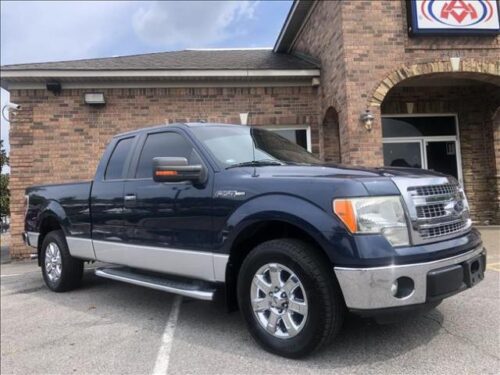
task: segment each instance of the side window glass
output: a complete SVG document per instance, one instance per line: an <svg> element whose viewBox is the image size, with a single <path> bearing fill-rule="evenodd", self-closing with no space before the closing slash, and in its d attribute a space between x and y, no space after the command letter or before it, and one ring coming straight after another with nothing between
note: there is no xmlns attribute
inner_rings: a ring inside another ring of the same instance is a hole
<svg viewBox="0 0 500 375"><path fill-rule="evenodd" d="M201 161L196 151L191 144L185 137L177 133L171 132L165 132L163 133L156 133L148 135L141 153L136 173L136 178L152 178L152 159L156 157L185 157L188 161L189 164L200 164Z"/></svg>
<svg viewBox="0 0 500 375"><path fill-rule="evenodd" d="M105 180L119 179L123 178L123 175L125 163L127 157L131 151L133 141L133 137L127 138L121 140L116 144L114 149L108 162L105 173Z"/></svg>

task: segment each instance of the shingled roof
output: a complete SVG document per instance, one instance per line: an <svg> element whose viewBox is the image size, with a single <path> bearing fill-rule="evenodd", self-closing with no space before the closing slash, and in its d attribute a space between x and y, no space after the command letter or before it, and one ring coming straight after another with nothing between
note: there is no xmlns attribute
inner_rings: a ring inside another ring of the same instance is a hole
<svg viewBox="0 0 500 375"><path fill-rule="evenodd" d="M296 70L319 69L316 65L312 63L291 55L278 53L265 49L242 49L238 50L189 50L104 58L89 59L66 61L22 64L6 65L1 67L2 71L30 71L34 70L41 71L69 71L73 70L84 71L111 70L115 71L126 70L245 70Z"/></svg>

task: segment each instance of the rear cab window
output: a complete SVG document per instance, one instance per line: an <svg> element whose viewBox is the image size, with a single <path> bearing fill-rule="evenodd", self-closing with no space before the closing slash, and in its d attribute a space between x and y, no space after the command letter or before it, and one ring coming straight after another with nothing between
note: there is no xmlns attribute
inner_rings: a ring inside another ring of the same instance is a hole
<svg viewBox="0 0 500 375"><path fill-rule="evenodd" d="M110 157L105 171L104 178L106 180L113 180L120 179L124 178L126 161L129 155L132 151L134 137L130 137L119 140L116 144Z"/></svg>

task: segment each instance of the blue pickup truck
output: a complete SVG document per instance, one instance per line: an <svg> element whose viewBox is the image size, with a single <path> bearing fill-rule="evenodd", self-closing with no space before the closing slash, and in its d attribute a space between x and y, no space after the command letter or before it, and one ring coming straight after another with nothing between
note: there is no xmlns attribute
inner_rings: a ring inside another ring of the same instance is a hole
<svg viewBox="0 0 500 375"><path fill-rule="evenodd" d="M479 234L471 225L467 200L461 187L454 178L425 170L404 168L358 168L325 164L301 147L272 132L253 127L216 124L194 123L154 127L117 135L110 142L99 164L93 181L67 184L35 186L26 189L25 242L36 249L45 282L54 292L68 291L78 286L82 278L84 261L99 261L110 265L95 269L98 276L204 300L222 300L230 310L239 309L253 337L267 351L297 359L326 344L340 330L346 311L387 321L406 312L434 308L445 298L471 287L483 279L487 255Z"/></svg>

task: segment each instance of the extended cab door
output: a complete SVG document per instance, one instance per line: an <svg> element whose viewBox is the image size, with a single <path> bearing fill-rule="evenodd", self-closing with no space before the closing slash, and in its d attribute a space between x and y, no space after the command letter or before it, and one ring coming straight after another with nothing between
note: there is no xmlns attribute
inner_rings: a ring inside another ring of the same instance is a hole
<svg viewBox="0 0 500 375"><path fill-rule="evenodd" d="M130 175L124 186L124 214L126 230L125 236L127 244L123 247L126 264L135 267L210 280L213 276L212 245L211 194L213 183L213 174L190 139L183 132L174 129L166 130L161 129L144 135L140 143ZM154 157L185 157L189 164L202 164L207 170L208 176L207 181L202 184L187 182L153 182L153 161Z"/></svg>
<svg viewBox="0 0 500 375"><path fill-rule="evenodd" d="M125 232L123 212L124 206L123 196L124 182L131 161L136 140L136 135L124 138L116 139L112 141L103 155L100 163L97 169L92 188L90 202L90 206L92 221L92 236L96 258L101 261L111 262L115 262L120 259L120 254L116 252L114 244L123 241Z"/></svg>

